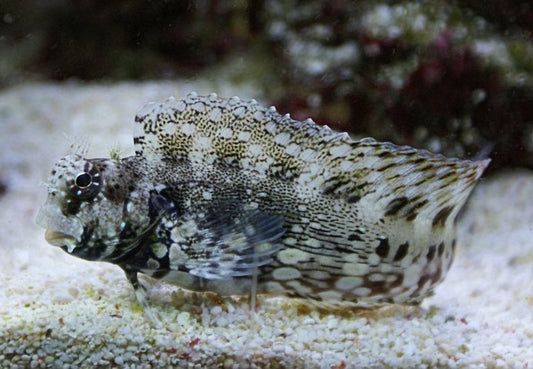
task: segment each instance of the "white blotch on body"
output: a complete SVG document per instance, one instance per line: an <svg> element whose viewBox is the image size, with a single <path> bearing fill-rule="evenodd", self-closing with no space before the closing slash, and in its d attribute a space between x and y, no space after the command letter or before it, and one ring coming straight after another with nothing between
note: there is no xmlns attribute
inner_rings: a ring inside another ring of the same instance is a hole
<svg viewBox="0 0 533 369"><path fill-rule="evenodd" d="M174 103L174 107L176 110L177 111L181 113L182 112L187 108L187 104L182 100L178 100L178 101Z"/></svg>
<svg viewBox="0 0 533 369"><path fill-rule="evenodd" d="M310 278L318 280L326 280L330 278L331 276L330 274L324 271L316 270L315 270L308 273L309 278Z"/></svg>
<svg viewBox="0 0 533 369"><path fill-rule="evenodd" d="M340 290L350 290L360 286L363 284L363 279L359 277L340 277L335 283L335 287Z"/></svg>
<svg viewBox="0 0 533 369"><path fill-rule="evenodd" d="M368 296L372 292L370 288L364 287L358 287L352 291L355 295L362 296Z"/></svg>
<svg viewBox="0 0 533 369"><path fill-rule="evenodd" d="M251 136L251 132L247 131L243 131L238 133L238 137L237 137L239 141L246 142L250 140Z"/></svg>
<svg viewBox="0 0 533 369"><path fill-rule="evenodd" d="M198 232L198 228L196 222L192 220L188 220L178 227L173 227L170 236L172 241L177 243L185 241L186 238L191 236Z"/></svg>
<svg viewBox="0 0 533 369"><path fill-rule="evenodd" d="M181 249L179 245L175 243L176 244L172 244L169 250L169 263L171 268L177 270L181 266L185 264L188 259L188 255L183 251Z"/></svg>
<svg viewBox="0 0 533 369"><path fill-rule="evenodd" d="M343 256L343 260L349 263L354 263L359 261L359 258L358 254L354 253L352 253Z"/></svg>
<svg viewBox="0 0 533 369"><path fill-rule="evenodd" d="M377 273L373 273L368 276L368 280L372 282L380 282L385 280L385 276L383 274Z"/></svg>
<svg viewBox="0 0 533 369"><path fill-rule="evenodd" d="M254 120L259 122L263 120L265 117L264 113L262 111L258 110L256 110L253 114L253 116Z"/></svg>
<svg viewBox="0 0 533 369"><path fill-rule="evenodd" d="M176 133L177 129L178 126L176 124L172 123L166 123L162 128L162 133L170 135L174 135Z"/></svg>
<svg viewBox="0 0 533 369"><path fill-rule="evenodd" d="M292 237L287 237L285 238L284 238L283 242L285 245L292 246L296 244L297 242L296 238Z"/></svg>
<svg viewBox="0 0 533 369"><path fill-rule="evenodd" d="M300 145L293 143L292 143L287 146L285 151L287 155L295 157L300 151Z"/></svg>
<svg viewBox="0 0 533 369"><path fill-rule="evenodd" d="M210 112L209 115L209 120L214 123L216 123L220 121L222 114L221 109L217 108L213 108Z"/></svg>
<svg viewBox="0 0 533 369"><path fill-rule="evenodd" d="M279 145L283 146L287 146L289 143L291 139L291 137L289 133L287 132L283 132L278 134L274 137L274 142Z"/></svg>
<svg viewBox="0 0 533 369"><path fill-rule="evenodd" d="M422 274L422 269L423 269L422 265L418 264L413 264L404 270L403 280L402 283L403 286L409 287L413 286L417 284Z"/></svg>
<svg viewBox="0 0 533 369"><path fill-rule="evenodd" d="M333 290L329 290L331 291L325 291L318 293L318 296L324 300L340 300L342 299L342 295L340 292Z"/></svg>
<svg viewBox="0 0 533 369"><path fill-rule="evenodd" d="M303 233L303 228L298 224L291 226L291 231L295 233Z"/></svg>
<svg viewBox="0 0 533 369"><path fill-rule="evenodd" d="M196 102L190 107L194 110L198 112L204 112L206 107L204 103L202 102Z"/></svg>
<svg viewBox="0 0 533 369"><path fill-rule="evenodd" d="M276 130L276 123L272 121L271 121L267 123L264 128L267 132L273 135L275 134Z"/></svg>
<svg viewBox="0 0 533 369"><path fill-rule="evenodd" d="M289 248L283 250L278 253L278 259L281 263L290 265L297 264L303 262L308 261L310 256L307 252L294 248Z"/></svg>
<svg viewBox="0 0 533 369"><path fill-rule="evenodd" d="M237 118L242 119L245 115L247 112L247 111L246 107L242 106L241 107L237 107L233 112L233 115Z"/></svg>
<svg viewBox="0 0 533 369"><path fill-rule="evenodd" d="M356 276L361 276L367 274L369 270L369 265L361 263L344 263L342 267L343 268L343 272L345 275Z"/></svg>
<svg viewBox="0 0 533 369"><path fill-rule="evenodd" d="M319 240L314 238L309 238L305 240L304 239L303 244L309 247L316 248L320 248L321 246L321 244Z"/></svg>
<svg viewBox="0 0 533 369"><path fill-rule="evenodd" d="M369 255L367 260L368 260L369 265L377 266L380 262L380 258L377 254L373 253Z"/></svg>
<svg viewBox="0 0 533 369"><path fill-rule="evenodd" d="M276 294L277 293L282 293L286 290L285 289L279 282L270 281L265 283L265 290L270 293Z"/></svg>
<svg viewBox="0 0 533 369"><path fill-rule="evenodd" d="M151 269L155 270L159 269L160 265L160 263L156 260L152 258L149 258L146 264L149 269Z"/></svg>
<svg viewBox="0 0 533 369"><path fill-rule="evenodd" d="M296 279L301 277L301 274L299 270L295 268L289 267L279 267L281 268L276 268L272 273L273 278L277 280L283 280L281 281Z"/></svg>
<svg viewBox="0 0 533 369"><path fill-rule="evenodd" d="M351 152L353 150L351 146L347 144L341 144L341 145L333 147L329 150L332 157L335 158L340 157L344 157L348 156Z"/></svg>
<svg viewBox="0 0 533 369"><path fill-rule="evenodd" d="M315 160L316 158L316 151L311 149L306 149L302 151L299 156L302 161L306 162L310 162Z"/></svg>
<svg viewBox="0 0 533 369"><path fill-rule="evenodd" d="M286 282L286 285L292 288L298 293L301 295L307 295L312 293L313 292L311 288L303 285L298 281L296 280L292 280L288 282Z"/></svg>
<svg viewBox="0 0 533 369"><path fill-rule="evenodd" d="M155 244L151 244L150 247L155 256L160 259L166 256L168 250L166 246L164 244L160 243L153 243Z"/></svg>
<svg viewBox="0 0 533 369"><path fill-rule="evenodd" d="M184 135L189 136L193 135L195 133L196 129L194 125L193 124L185 123L181 125L180 130Z"/></svg>
<svg viewBox="0 0 533 369"><path fill-rule="evenodd" d="M219 135L221 138L228 139L232 138L233 134L233 130L229 128L225 127L220 130Z"/></svg>
<svg viewBox="0 0 533 369"><path fill-rule="evenodd" d="M250 145L248 149L249 153L253 156L257 156L261 154L263 149L263 146L259 144L252 144L254 145Z"/></svg>
<svg viewBox="0 0 533 369"><path fill-rule="evenodd" d="M194 147L198 149L202 149L206 150L207 149L211 149L211 138L207 136L198 136L196 138Z"/></svg>
<svg viewBox="0 0 533 369"><path fill-rule="evenodd" d="M355 165L352 161L348 160L343 160L345 161L340 162L339 166L339 170L343 172L351 172L355 170Z"/></svg>

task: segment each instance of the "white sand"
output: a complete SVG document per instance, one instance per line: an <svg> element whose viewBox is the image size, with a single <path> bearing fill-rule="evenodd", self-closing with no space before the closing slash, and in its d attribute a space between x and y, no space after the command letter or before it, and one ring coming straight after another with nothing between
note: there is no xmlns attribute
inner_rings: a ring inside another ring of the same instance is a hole
<svg viewBox="0 0 533 369"><path fill-rule="evenodd" d="M110 147L121 145L126 156L132 153L132 120L135 113L145 102L173 94L179 97L194 88L204 94L215 90L222 96L240 95L244 98L256 97L251 85L233 89L210 82L194 85L176 82L163 84L77 85L25 85L0 92L0 180L7 184L8 190L0 199L0 315L0 368L95 368L120 367L132 368L185 367L389 368L418 367L467 368L533 368L533 174L529 172L509 173L481 182L462 220L456 259L446 280L422 305L422 309L397 307L349 316L302 311L302 305L283 299L261 298L255 322L251 322L246 299L218 299L208 295L183 293L162 283L151 288L153 303L165 321L164 329L153 329L137 305L131 288L119 267L76 259L45 243L42 230L34 224L35 215L46 194L45 187L40 186L54 162L68 151L69 144L85 137L91 142L90 156L107 156Z"/></svg>

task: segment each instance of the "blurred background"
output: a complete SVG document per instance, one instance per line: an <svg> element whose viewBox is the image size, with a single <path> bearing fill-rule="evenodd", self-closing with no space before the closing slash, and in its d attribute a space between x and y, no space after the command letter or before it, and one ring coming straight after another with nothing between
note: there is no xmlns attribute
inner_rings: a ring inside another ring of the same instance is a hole
<svg viewBox="0 0 533 369"><path fill-rule="evenodd" d="M224 74L230 82L254 81L259 99L298 119L311 117L319 123L352 133L356 137L371 136L379 140L411 145L447 155L465 158L492 157L491 172L503 168L533 168L533 2L513 0L427 1L299 1L293 0L249 1L49 0L0 0L0 89L30 82L71 81L110 84L118 81L191 80Z"/></svg>

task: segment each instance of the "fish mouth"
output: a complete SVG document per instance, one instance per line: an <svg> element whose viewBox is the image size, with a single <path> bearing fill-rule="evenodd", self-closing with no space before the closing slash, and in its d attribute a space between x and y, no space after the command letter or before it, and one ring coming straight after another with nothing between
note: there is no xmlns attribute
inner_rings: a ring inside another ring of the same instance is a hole
<svg viewBox="0 0 533 369"><path fill-rule="evenodd" d="M67 217L62 214L60 206L49 198L39 211L36 218L36 224L45 229L45 239L49 244L63 248L67 252L72 253L76 247L78 242L77 240L80 239L83 232L83 228L80 222L77 218ZM61 230L65 230L67 232L62 232Z"/></svg>
<svg viewBox="0 0 533 369"><path fill-rule="evenodd" d="M76 240L74 236L64 233L52 230L46 230L45 235L45 240L50 244L54 246L63 247L67 249L69 253L73 253L72 252L76 246Z"/></svg>

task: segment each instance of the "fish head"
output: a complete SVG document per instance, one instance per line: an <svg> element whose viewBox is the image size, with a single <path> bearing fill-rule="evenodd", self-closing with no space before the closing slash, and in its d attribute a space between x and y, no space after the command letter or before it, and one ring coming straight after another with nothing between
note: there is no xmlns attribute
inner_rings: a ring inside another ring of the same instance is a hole
<svg viewBox="0 0 533 369"><path fill-rule="evenodd" d="M119 160L111 159L86 159L76 153L60 159L53 167L48 180L48 198L38 213L36 221L38 225L46 229L45 238L47 242L83 259L92 260L108 260L120 244L130 244L136 239L137 231L145 226L147 220L142 217L144 204L140 196L135 196L131 183L135 183Z"/></svg>

